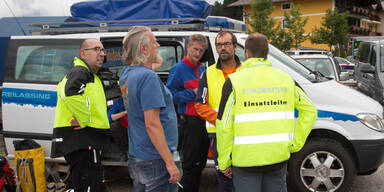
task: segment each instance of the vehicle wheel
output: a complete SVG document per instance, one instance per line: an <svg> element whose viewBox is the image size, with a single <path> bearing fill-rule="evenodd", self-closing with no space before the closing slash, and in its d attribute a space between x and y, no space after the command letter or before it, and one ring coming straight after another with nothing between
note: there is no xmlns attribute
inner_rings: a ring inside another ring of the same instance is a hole
<svg viewBox="0 0 384 192"><path fill-rule="evenodd" d="M301 151L293 154L288 164L288 184L297 192L305 192L309 191L324 192L328 191L341 192L349 191L354 181L356 174L356 168L352 157L346 149L337 141L329 139L315 139L311 140L308 140Z"/></svg>
<svg viewBox="0 0 384 192"><path fill-rule="evenodd" d="M44 165L46 165L46 177L47 181L49 181L57 183L66 183L70 175L70 172L69 165L68 165L64 163L56 163L48 162Z"/></svg>

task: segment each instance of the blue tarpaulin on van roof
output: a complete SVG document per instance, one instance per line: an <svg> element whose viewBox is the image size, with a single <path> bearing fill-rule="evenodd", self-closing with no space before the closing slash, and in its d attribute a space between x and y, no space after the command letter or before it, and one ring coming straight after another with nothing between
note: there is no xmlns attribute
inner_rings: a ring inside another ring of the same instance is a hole
<svg viewBox="0 0 384 192"><path fill-rule="evenodd" d="M139 0L141 1L133 0L100 0L96 1L89 1L76 3L71 6L71 13L73 17L79 21L99 21L122 20L132 20L155 19L184 18L205 18L210 15L213 9L213 6L204 0ZM161 22L151 23L145 22L145 24L164 24L167 22ZM115 23L111 25L122 25L122 23ZM133 25L140 25L140 23L133 23ZM123 25L129 25L128 23Z"/></svg>

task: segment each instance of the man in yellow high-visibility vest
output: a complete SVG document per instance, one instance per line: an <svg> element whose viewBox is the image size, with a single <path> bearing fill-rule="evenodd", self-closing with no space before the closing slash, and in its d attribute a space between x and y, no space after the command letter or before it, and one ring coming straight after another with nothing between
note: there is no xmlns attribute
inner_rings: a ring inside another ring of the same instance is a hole
<svg viewBox="0 0 384 192"><path fill-rule="evenodd" d="M101 158L100 151L104 151L108 150L110 143L110 128L107 113L107 108L105 95L102 82L97 74L103 63L106 52L101 42L96 39L86 39L81 43L79 51L79 57L75 57L73 62L74 66L60 82L57 87L57 102L54 125L52 144L51 157L58 157L63 156L70 167L71 179L74 191L79 192L87 191L98 192L104 191L106 187L103 181L103 168L101 162Z"/></svg>
<svg viewBox="0 0 384 192"><path fill-rule="evenodd" d="M286 169L290 154L299 151L303 146L316 120L317 112L310 99L288 74L272 66L271 62L267 58L269 49L267 38L261 34L250 34L245 43L245 53L247 60L243 62L240 70L229 76L222 89L222 95L216 125L217 145L219 169L228 177L232 176L235 190L243 192L254 191L286 191ZM295 108L299 114L295 126Z"/></svg>
<svg viewBox="0 0 384 192"><path fill-rule="evenodd" d="M215 42L216 51L219 55L218 62L208 68L200 77L196 100L195 101L195 107L196 111L206 122L206 128L211 141L211 146L214 160L216 165L218 182L219 192L233 192L233 186L232 179L224 176L218 169L216 143L216 128L215 128L218 109L221 97L222 87L229 74L233 73L239 69L241 65L240 59L235 54L237 47L237 38L231 31L220 31L216 37Z"/></svg>

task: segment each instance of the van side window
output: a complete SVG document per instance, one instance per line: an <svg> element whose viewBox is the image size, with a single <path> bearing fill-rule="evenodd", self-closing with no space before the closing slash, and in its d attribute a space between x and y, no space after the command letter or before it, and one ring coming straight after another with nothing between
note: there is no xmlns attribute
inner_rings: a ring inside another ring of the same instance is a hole
<svg viewBox="0 0 384 192"><path fill-rule="evenodd" d="M160 56L161 56L163 60L163 64L160 68L155 71L159 72L169 72L173 65L175 64L182 59L182 53L183 47L182 49L181 45L163 45L158 48L158 52Z"/></svg>
<svg viewBox="0 0 384 192"><path fill-rule="evenodd" d="M380 63L381 71L384 71L384 48L382 45L380 48Z"/></svg>
<svg viewBox="0 0 384 192"><path fill-rule="evenodd" d="M372 46L371 54L370 55L369 62L372 66L376 66L376 46Z"/></svg>
<svg viewBox="0 0 384 192"><path fill-rule="evenodd" d="M159 72L169 72L173 65L175 64L183 58L183 48L181 44L175 41L163 40L158 40L160 46L158 49L158 54L162 57L163 61L162 66L155 71ZM115 76L119 76L121 71L124 66L124 64L121 59L123 52L122 44L120 39L104 39L103 44L106 49L107 53L106 58L106 62L103 66L103 68L108 68L108 70L112 72Z"/></svg>
<svg viewBox="0 0 384 192"><path fill-rule="evenodd" d="M80 43L80 39L70 43L56 40L53 42L49 40L16 40L11 43L8 53L5 69L8 72L4 74L5 81L14 82L33 82L35 83L42 82L50 84L57 84L73 66L73 60L75 56L78 56L78 51Z"/></svg>
<svg viewBox="0 0 384 192"><path fill-rule="evenodd" d="M17 52L16 67L15 80L38 81L57 82L61 80L65 75L72 67L72 62L75 55L77 55L78 50L78 46L61 47L45 46L20 46Z"/></svg>
<svg viewBox="0 0 384 192"><path fill-rule="evenodd" d="M358 51L358 57L359 61L364 63L368 63L368 60L370 48L370 44L366 43L360 43Z"/></svg>

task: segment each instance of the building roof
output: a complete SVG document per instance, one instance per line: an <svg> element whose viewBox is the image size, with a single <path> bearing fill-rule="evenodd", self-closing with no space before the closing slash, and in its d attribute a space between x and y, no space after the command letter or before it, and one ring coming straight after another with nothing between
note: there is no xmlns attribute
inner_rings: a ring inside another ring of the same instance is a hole
<svg viewBox="0 0 384 192"><path fill-rule="evenodd" d="M239 0L235 2L228 5L228 7L240 6L249 5L250 5L250 1L252 0ZM278 2L290 1L292 0L272 0L273 3Z"/></svg>

